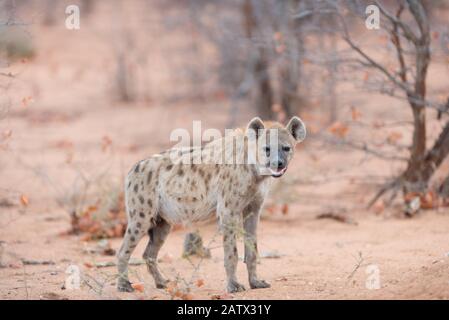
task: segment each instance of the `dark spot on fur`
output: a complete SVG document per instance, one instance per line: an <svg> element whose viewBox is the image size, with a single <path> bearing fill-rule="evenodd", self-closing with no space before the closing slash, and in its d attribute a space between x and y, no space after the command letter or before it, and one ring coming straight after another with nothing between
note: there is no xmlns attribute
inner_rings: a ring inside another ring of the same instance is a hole
<svg viewBox="0 0 449 320"><path fill-rule="evenodd" d="M130 182L132 181L129 181L128 186L128 188L130 188L132 183Z"/></svg>
<svg viewBox="0 0 449 320"><path fill-rule="evenodd" d="M139 172L140 168L140 163L138 163L135 168L134 172L137 173Z"/></svg>
<svg viewBox="0 0 449 320"><path fill-rule="evenodd" d="M138 190L138 184L135 184L134 188L134 192L136 192L137 194Z"/></svg>
<svg viewBox="0 0 449 320"><path fill-rule="evenodd" d="M237 255L238 251L237 253L237 247L234 247L233 250L234 255Z"/></svg>
<svg viewBox="0 0 449 320"><path fill-rule="evenodd" d="M152 171L149 171L147 177L147 184L149 184L150 183L152 178L152 173L153 175Z"/></svg>
<svg viewBox="0 0 449 320"><path fill-rule="evenodd" d="M149 206L150 207L152 207L152 201L153 200L149 199L148 198L147 203Z"/></svg>
<svg viewBox="0 0 449 320"><path fill-rule="evenodd" d="M139 222L136 224L137 228L141 228L141 226L142 226L140 222Z"/></svg>
<svg viewBox="0 0 449 320"><path fill-rule="evenodd" d="M167 171L172 169L174 167L172 166L174 165L171 164L167 165L166 169Z"/></svg>
<svg viewBox="0 0 449 320"><path fill-rule="evenodd" d="M197 200L196 196L195 198L194 196L192 199L193 202L196 202Z"/></svg>
<svg viewBox="0 0 449 320"><path fill-rule="evenodd" d="M195 172L196 172L197 168L196 164L192 164L191 167L192 171Z"/></svg>
<svg viewBox="0 0 449 320"><path fill-rule="evenodd" d="M129 227L127 230L128 235L129 234L131 234L131 229Z"/></svg>
<svg viewBox="0 0 449 320"><path fill-rule="evenodd" d="M139 232L139 230L135 229L134 233L137 235Z"/></svg>
<svg viewBox="0 0 449 320"><path fill-rule="evenodd" d="M143 196L141 195L140 194L138 198L141 204L143 204L145 200Z"/></svg>
<svg viewBox="0 0 449 320"><path fill-rule="evenodd" d="M184 174L184 172L182 168L179 168L178 172L176 173L180 176L183 176Z"/></svg>
<svg viewBox="0 0 449 320"><path fill-rule="evenodd" d="M135 237L133 236L131 236L130 239L132 242L135 242Z"/></svg>
<svg viewBox="0 0 449 320"><path fill-rule="evenodd" d="M145 218L143 217L145 216L143 212L140 212L139 215L141 218Z"/></svg>

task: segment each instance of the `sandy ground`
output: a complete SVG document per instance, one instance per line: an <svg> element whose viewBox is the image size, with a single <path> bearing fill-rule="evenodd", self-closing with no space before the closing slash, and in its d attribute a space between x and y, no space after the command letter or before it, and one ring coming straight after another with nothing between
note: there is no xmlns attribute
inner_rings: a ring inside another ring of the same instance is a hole
<svg viewBox="0 0 449 320"><path fill-rule="evenodd" d="M275 253L277 258L260 258L259 274L273 285L270 289L251 290L231 295L224 295L225 279L220 241L214 223L200 228L206 243L211 242L212 259L193 258L190 262L180 256L184 233L181 229L173 232L161 252L160 268L168 278L192 281L190 294L193 299L211 299L215 294L230 299L449 299L448 212L430 212L411 220L389 220L370 216L359 220L359 226L347 225L332 221L301 218L287 221L283 219L263 219L259 233L259 246L262 257ZM93 243L84 243L77 238L59 235L67 226L68 220L64 213L27 212L2 231L2 241L6 242L4 249L4 262L10 266L1 269L0 292L2 299L47 298L92 299L166 299L171 297L165 290L156 289L144 265L131 267L131 281L144 284L144 293L119 293L114 290L116 267L98 268L89 267L97 262L114 261L114 258L85 253L84 249ZM79 290L61 290L68 276L65 272L73 265L78 266L81 272L81 278L87 281ZM371 289L367 284L372 268L378 268L380 279L380 289ZM55 265L35 266L22 266L18 258L24 258L40 261L51 260ZM247 285L245 265L240 260L238 270L239 279ZM143 239L133 256L140 257L147 239ZM119 239L111 241L112 247L119 248ZM199 280L205 283L200 287L196 286Z"/></svg>
<svg viewBox="0 0 449 320"><path fill-rule="evenodd" d="M168 299L170 293L156 289L144 265L131 266L131 281L143 284L144 292L126 294L115 291L116 267L96 268L95 263L113 261L115 257L85 252L96 245L96 241L84 242L81 236L64 235L70 226L66 197L79 190L81 177L93 181L102 174L116 184L136 161L170 146L169 135L174 128L192 128L192 120L202 120L202 128L225 128L229 117L229 102L218 97L204 101L168 101L172 88L166 84L175 82L181 54L167 57L167 51L174 42L181 47L189 40L175 32L157 36L161 32L156 13L149 12L147 18L156 25L145 37L154 37L156 45L142 49L150 55L150 72L151 101L128 104L119 103L113 98L114 46L104 40L109 32L115 34L114 27L98 16L89 23L97 28L95 34L85 27L79 33L71 33L63 28L32 26L38 53L33 61L12 66L21 74L8 91L12 106L8 116L0 122L0 133L12 133L0 147L0 299ZM366 211L365 205L383 179L398 173L402 165L395 162L378 160L363 153L337 147L320 147L321 143L312 133L306 142L300 146L285 179L299 179L300 183L283 191L282 197L292 198L287 215L265 212L259 231L259 248L261 255L258 274L272 284L270 289L251 290L231 295L224 294L225 282L220 236L214 223L199 225L199 230L212 250L212 258L187 260L181 257L184 234L195 227L173 231L160 254L160 267L167 277L178 282L181 287L189 283L191 299L210 299L217 295L223 298L238 299L449 299L449 208L424 211L412 219L401 218L396 209ZM408 108L391 108L397 101L352 90L341 101L341 117L351 117L350 106L357 105L365 122L411 120ZM357 127L348 134L380 141L394 131ZM432 65L430 76L431 87L438 91L447 81L447 66ZM358 223L353 225L330 220L316 219L316 215L330 211L341 212ZM73 269L79 269L82 286L78 289L63 288ZM434 139L442 124L429 122L429 139ZM401 134L401 143L408 143L410 128L392 128ZM316 114L306 111L301 115L313 130ZM239 279L247 286L245 265L240 260L238 270ZM239 115L239 125L244 125L252 115L249 108ZM373 271L379 276L379 289L370 287ZM22 259L51 263L47 265L22 265ZM140 259L145 244L144 238L133 255ZM111 239L112 249L119 249L121 239ZM111 14L104 3L98 10L104 15ZM183 90L187 87L185 83L177 83ZM283 201L269 200L279 205ZM240 242L239 253L243 252Z"/></svg>

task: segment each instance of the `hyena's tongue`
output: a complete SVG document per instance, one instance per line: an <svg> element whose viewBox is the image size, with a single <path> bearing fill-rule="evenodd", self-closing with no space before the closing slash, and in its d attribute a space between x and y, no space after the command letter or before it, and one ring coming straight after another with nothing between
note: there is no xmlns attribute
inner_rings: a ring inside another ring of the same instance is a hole
<svg viewBox="0 0 449 320"><path fill-rule="evenodd" d="M269 168L270 172L273 175L271 176L279 177L284 174L287 168L287 167L284 168L280 170L276 170L276 169Z"/></svg>

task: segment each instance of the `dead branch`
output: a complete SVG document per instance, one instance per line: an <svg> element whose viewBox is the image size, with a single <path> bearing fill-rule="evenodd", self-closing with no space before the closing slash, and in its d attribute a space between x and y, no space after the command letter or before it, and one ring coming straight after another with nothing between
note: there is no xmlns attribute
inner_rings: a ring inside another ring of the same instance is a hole
<svg viewBox="0 0 449 320"><path fill-rule="evenodd" d="M329 213L318 214L320 215L316 216L316 219L331 219L340 222L348 224L357 226L358 224L358 222L351 218L334 212L327 212Z"/></svg>

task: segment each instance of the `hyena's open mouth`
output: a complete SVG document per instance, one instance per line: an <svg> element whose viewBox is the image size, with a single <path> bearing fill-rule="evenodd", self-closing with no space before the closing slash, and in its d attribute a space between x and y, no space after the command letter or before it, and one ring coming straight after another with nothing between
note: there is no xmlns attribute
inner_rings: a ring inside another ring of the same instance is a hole
<svg viewBox="0 0 449 320"><path fill-rule="evenodd" d="M277 178L281 177L286 171L287 169L287 167L285 167L281 169L275 169L269 168L269 170L271 174L272 177Z"/></svg>

